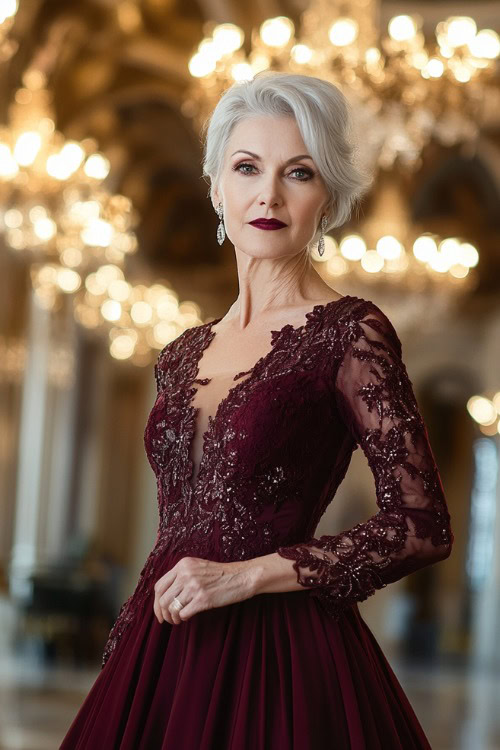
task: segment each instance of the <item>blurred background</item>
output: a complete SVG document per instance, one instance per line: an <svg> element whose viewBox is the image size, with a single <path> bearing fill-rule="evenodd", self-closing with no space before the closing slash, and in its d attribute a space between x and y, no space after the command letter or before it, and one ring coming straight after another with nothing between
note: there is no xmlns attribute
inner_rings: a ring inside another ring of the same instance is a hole
<svg viewBox="0 0 500 750"><path fill-rule="evenodd" d="M315 268L335 291L374 300L389 316L397 329L445 489L456 541L450 558L388 586L359 606L398 675L435 750L488 750L500 747L500 523L499 502L500 326L500 167L499 2L360 0L181 0L0 0L0 750L52 750L57 747L98 673L103 647L120 605L131 592L157 535L156 483L144 451L143 432L155 395L153 367L160 350L186 328L223 316L238 294L234 249L228 239L221 248L216 241L217 220L201 172L201 128L225 88L266 68L319 76L340 86L352 104L363 158L377 174L373 188L352 220L327 237L324 256L313 253ZM376 513L373 478L361 451L356 451L348 474L317 532L336 533Z"/></svg>

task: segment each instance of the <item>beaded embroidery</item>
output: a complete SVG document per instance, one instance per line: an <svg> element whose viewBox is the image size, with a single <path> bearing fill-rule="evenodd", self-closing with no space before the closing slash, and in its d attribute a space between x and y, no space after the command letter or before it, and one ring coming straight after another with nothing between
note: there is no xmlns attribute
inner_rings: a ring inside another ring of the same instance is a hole
<svg viewBox="0 0 500 750"><path fill-rule="evenodd" d="M152 608L153 584L184 554L222 561L249 559L274 552L293 559L298 581L319 597L333 616L337 617L341 606L366 597L376 589L437 557L427 546L414 554L404 552L406 541L449 545L452 537L442 488L406 371L400 359L400 341L388 320L375 304L356 297L347 296L326 304L316 304L298 329L289 324L271 334L271 348L251 369L233 376L235 381L243 375L249 376L234 385L220 402L202 437L202 454L195 484L191 484L193 468L189 450L196 430L195 384L207 384L210 378L198 379L200 359L216 333L211 329L220 319L186 330L161 351L154 369L158 395L146 423L144 438L146 453L157 478L159 522L156 542L140 574L135 591L122 606L108 638L102 660L103 668L123 634L148 602ZM316 540L313 535L320 518L332 500L358 442L366 453L375 477L380 514L342 534ZM402 485L412 483L419 488L418 502L405 506ZM366 327L378 332L378 339L368 339ZM413 521L416 535L412 537L405 517ZM356 389L350 375L359 375Z"/></svg>

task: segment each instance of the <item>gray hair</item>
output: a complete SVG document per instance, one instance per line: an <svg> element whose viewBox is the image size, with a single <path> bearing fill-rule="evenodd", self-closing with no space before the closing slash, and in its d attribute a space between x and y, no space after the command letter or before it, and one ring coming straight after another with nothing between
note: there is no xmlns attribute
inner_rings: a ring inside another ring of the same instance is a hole
<svg viewBox="0 0 500 750"><path fill-rule="evenodd" d="M372 185L373 176L357 162L358 151L353 132L353 123L350 104L343 93L333 84L317 77L266 70L256 74L252 80L235 83L224 92L208 120L203 124L202 133L204 137L203 176L209 177L211 185L209 195L218 182L222 171L227 144L236 124L247 117L259 115L270 116L294 116L303 140L313 158L330 196L328 207L326 232L345 223L351 216L354 206ZM316 243L319 238L319 227L310 243Z"/></svg>

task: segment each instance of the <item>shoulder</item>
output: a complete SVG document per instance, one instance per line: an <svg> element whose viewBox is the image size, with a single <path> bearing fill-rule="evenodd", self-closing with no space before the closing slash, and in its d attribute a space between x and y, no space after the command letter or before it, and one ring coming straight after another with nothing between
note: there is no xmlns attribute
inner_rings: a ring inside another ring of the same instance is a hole
<svg viewBox="0 0 500 750"><path fill-rule="evenodd" d="M159 353L154 366L154 374L158 389L159 390L163 389L166 384L166 379L168 376L168 372L177 360L192 328L188 328L183 331L175 338L171 341L167 343Z"/></svg>
<svg viewBox="0 0 500 750"><path fill-rule="evenodd" d="M326 339L331 358L338 363L342 360L347 352L355 349L390 354L394 358L399 359L402 354L402 345L395 328L388 316L376 303L362 297L347 295L341 301L339 305L334 305L327 314L326 329L327 334Z"/></svg>
<svg viewBox="0 0 500 750"><path fill-rule="evenodd" d="M390 346L397 355L401 355L402 345L396 330L387 313L373 301L357 296L346 295L343 299L336 315L335 306L329 322L330 336L335 341L339 354L344 354L355 342L377 342L381 345Z"/></svg>
<svg viewBox="0 0 500 750"><path fill-rule="evenodd" d="M187 328L174 339L165 345L158 355L155 366L155 369L160 369L167 364L172 357L177 352L180 341L184 338L186 333Z"/></svg>
<svg viewBox="0 0 500 750"><path fill-rule="evenodd" d="M164 387L167 379L182 361L185 362L185 357L195 351L195 347L199 344L202 345L204 336L208 333L210 322L203 324L192 326L183 330L179 335L163 347L157 357L154 367L154 371L155 377L158 387Z"/></svg>
<svg viewBox="0 0 500 750"><path fill-rule="evenodd" d="M197 325L191 326L183 330L180 334L167 344L159 353L157 359L157 365L161 366L169 361L181 352L185 350L186 344L192 344L197 341L205 335L210 324L210 322Z"/></svg>

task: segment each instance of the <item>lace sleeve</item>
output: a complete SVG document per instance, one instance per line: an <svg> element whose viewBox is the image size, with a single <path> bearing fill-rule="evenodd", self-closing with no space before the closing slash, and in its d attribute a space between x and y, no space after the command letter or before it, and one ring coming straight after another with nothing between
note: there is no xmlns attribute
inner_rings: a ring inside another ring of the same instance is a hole
<svg viewBox="0 0 500 750"><path fill-rule="evenodd" d="M369 313L365 308L359 320L352 320L347 328L339 366L332 383L339 415L354 439L366 456L375 481L376 500L379 511L366 521L336 535L310 539L305 542L276 550L281 556L293 560L298 582L321 600L332 615L336 616L344 607L366 599L376 591L418 569L449 557L454 539L442 485L425 427L401 353L401 343L390 321L374 303L369 303Z"/></svg>

